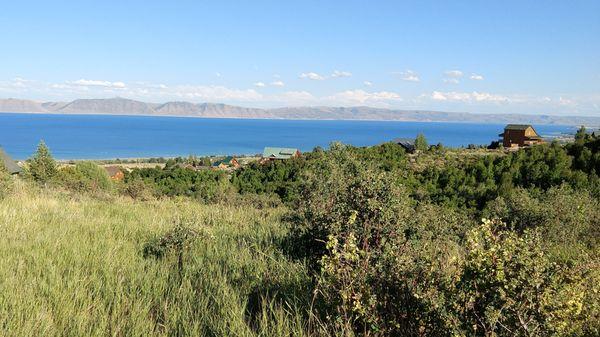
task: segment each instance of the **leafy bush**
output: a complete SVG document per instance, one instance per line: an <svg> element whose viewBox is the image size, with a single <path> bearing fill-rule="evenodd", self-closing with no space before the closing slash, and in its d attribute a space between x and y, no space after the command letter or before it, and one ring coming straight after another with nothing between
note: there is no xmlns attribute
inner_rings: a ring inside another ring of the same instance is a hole
<svg viewBox="0 0 600 337"><path fill-rule="evenodd" d="M13 186L13 182L11 177L7 170L2 162L0 162L0 200L1 200L7 196L12 190Z"/></svg>
<svg viewBox="0 0 600 337"><path fill-rule="evenodd" d="M152 186L140 178L134 178L121 185L120 186L121 193L130 197L137 200L146 201L153 199L155 191Z"/></svg>
<svg viewBox="0 0 600 337"><path fill-rule="evenodd" d="M196 238L199 235L197 231L178 221L174 228L160 236L151 239L151 240L144 244L143 251L143 257L148 258L152 257L158 259L167 258L171 256L175 257L177 261L177 273L181 279L184 267L184 256L185 252Z"/></svg>
<svg viewBox="0 0 600 337"><path fill-rule="evenodd" d="M486 217L500 218L508 224L511 229L522 232L528 229L538 229L546 239L545 241L546 249L555 260L567 262L585 257L590 250L600 246L600 204L598 199L592 197L589 192L582 190L577 191L566 184L558 187L554 187L543 193L535 193L522 188L516 189L509 195L497 199L490 203L484 212Z"/></svg>
<svg viewBox="0 0 600 337"><path fill-rule="evenodd" d="M429 147L428 143L425 137L422 133L419 133L415 139L415 148L420 151L427 151Z"/></svg>
<svg viewBox="0 0 600 337"><path fill-rule="evenodd" d="M365 166L369 165L358 160L355 155L344 146L337 145L331 148L330 154L306 171L302 179L301 194L294 208L298 210L294 219L293 232L291 240L292 250L296 255L309 257L314 265L325 251L325 243L329 236L344 232L350 227L358 233L362 246L379 242L387 236L386 228L378 227L382 223L400 223L406 214L405 210L409 205L407 194L401 186L395 183L394 174L375 171ZM351 223L346 222L351 216L357 216Z"/></svg>
<svg viewBox="0 0 600 337"><path fill-rule="evenodd" d="M157 168L151 168L135 169L125 175L125 184L129 184L134 181L140 180L153 189L158 196L187 196L209 203L213 202L224 201L231 197L235 191L224 172L213 170L196 170L180 167L174 164L163 169Z"/></svg>
<svg viewBox="0 0 600 337"><path fill-rule="evenodd" d="M92 162L85 161L83 162L78 162L75 166L71 166L63 168L58 172L57 180L60 185L70 190L88 193L111 192L113 188L113 184L105 169Z"/></svg>

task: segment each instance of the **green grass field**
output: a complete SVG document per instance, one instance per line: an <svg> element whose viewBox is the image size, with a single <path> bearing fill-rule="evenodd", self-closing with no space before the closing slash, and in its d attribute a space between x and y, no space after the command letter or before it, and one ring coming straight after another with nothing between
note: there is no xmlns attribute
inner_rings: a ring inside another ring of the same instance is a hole
<svg viewBox="0 0 600 337"><path fill-rule="evenodd" d="M0 336L139 336L154 335L259 336L302 335L307 330L303 310L310 293L305 267L284 257L278 247L286 230L279 220L284 209L256 209L213 205L208 206L181 199L141 202L119 197L102 200L34 187L17 180L15 191L0 203ZM184 222L199 234L184 255L184 266L180 277L175 256L161 259L143 257L142 250L146 242L174 227L177 222Z"/></svg>

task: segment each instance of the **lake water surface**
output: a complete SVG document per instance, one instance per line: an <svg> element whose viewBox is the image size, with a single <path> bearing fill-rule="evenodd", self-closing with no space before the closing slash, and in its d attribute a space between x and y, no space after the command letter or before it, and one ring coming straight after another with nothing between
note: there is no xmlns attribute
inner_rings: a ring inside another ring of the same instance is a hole
<svg viewBox="0 0 600 337"><path fill-rule="evenodd" d="M502 132L504 125L493 124L425 122L286 120L222 119L94 115L65 115L0 113L0 146L16 159L27 159L34 151L41 138L47 143L55 157L61 159L93 159L186 156L192 154L201 155L248 154L260 153L265 146L292 147L307 151L317 146L326 147L334 140L357 146L375 145L399 137L413 138L419 133L423 133L431 144L442 143L447 146L458 147L470 144L488 144ZM574 132L575 126L535 125L536 130L544 137Z"/></svg>

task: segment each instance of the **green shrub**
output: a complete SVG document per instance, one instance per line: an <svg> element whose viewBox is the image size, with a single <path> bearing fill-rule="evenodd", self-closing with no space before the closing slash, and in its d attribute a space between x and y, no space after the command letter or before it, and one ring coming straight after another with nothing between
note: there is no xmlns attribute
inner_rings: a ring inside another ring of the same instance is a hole
<svg viewBox="0 0 600 337"><path fill-rule="evenodd" d="M142 252L144 258L151 258L160 259L173 257L177 260L176 267L177 273L180 279L184 269L184 257L185 253L196 238L198 237L199 233L195 230L179 221L172 229L162 235L153 238L144 244Z"/></svg>
<svg viewBox="0 0 600 337"><path fill-rule="evenodd" d="M427 151L429 147L428 143L425 137L422 133L419 133L415 139L414 145L415 143L415 149L419 150L420 151Z"/></svg>
<svg viewBox="0 0 600 337"><path fill-rule="evenodd" d="M153 186L147 183L143 180L139 178L134 178L120 185L120 189L121 193L132 198L133 199L143 201L147 201L153 199L155 192Z"/></svg>
<svg viewBox="0 0 600 337"><path fill-rule="evenodd" d="M57 180L60 185L72 191L88 193L103 193L112 192L114 185L105 169L92 162L86 161L76 163L75 166L71 166L63 168L58 172Z"/></svg>
<svg viewBox="0 0 600 337"><path fill-rule="evenodd" d="M458 305L454 309L463 332L467 335L532 336L565 335L581 318L585 290L580 286L582 279L570 271L550 262L543 250L542 240L539 232L527 230L521 235L507 229L502 222L485 220L482 225L468 233L465 259L455 293Z"/></svg>
<svg viewBox="0 0 600 337"><path fill-rule="evenodd" d="M0 200L1 200L11 193L11 192L13 188L13 182L12 178L6 169L3 163L1 161L0 164Z"/></svg>

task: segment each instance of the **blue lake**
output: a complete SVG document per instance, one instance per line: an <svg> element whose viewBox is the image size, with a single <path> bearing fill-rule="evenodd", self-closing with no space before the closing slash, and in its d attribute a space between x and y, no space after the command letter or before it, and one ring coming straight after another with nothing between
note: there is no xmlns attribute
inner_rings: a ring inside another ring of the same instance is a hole
<svg viewBox="0 0 600 337"><path fill-rule="evenodd" d="M458 147L470 144L488 144L502 132L504 125L496 124L423 122L282 120L222 119L93 115L64 115L0 113L0 146L16 159L27 159L34 151L41 138L47 143L55 157L61 159L93 159L184 156L191 155L257 154L266 146L295 147L307 152L317 146L327 147L333 140L357 146L375 145L399 137L413 138L419 133L423 133L431 144L442 143L447 146ZM575 132L575 126L535 125L536 129L543 137Z"/></svg>

